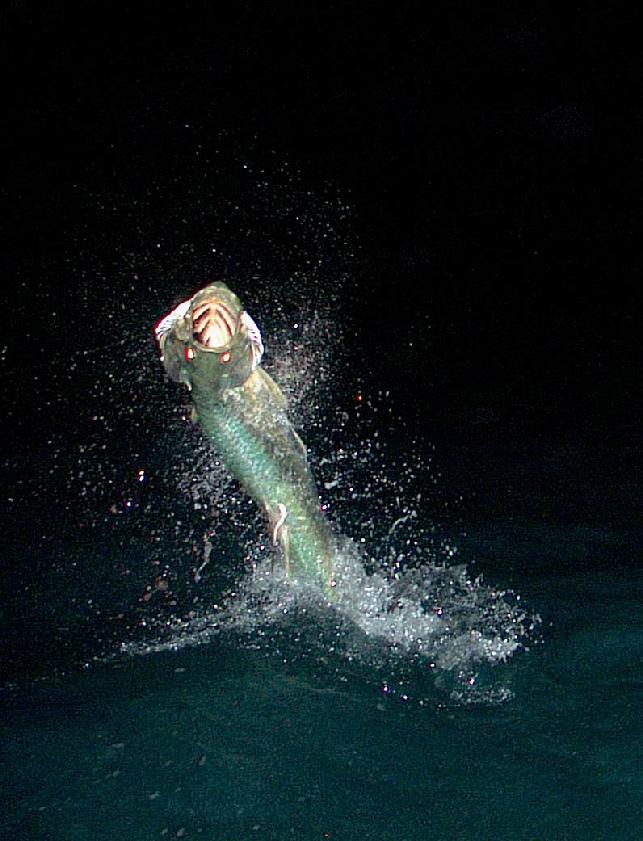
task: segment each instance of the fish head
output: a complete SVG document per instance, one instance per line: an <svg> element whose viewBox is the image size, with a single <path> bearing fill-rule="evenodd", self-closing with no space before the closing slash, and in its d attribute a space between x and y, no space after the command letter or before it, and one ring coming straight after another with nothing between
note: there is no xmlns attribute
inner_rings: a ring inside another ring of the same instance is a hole
<svg viewBox="0 0 643 841"><path fill-rule="evenodd" d="M264 349L259 329L245 310L238 297L221 281L207 286L179 305L156 325L155 334L161 353L161 359L170 378L191 388L195 383L218 390L237 387L244 383L260 362Z"/></svg>

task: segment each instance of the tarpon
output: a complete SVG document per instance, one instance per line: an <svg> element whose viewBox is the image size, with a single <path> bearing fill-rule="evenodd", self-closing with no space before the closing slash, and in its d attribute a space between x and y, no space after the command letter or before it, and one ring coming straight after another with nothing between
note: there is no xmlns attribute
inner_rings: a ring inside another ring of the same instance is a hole
<svg viewBox="0 0 643 841"><path fill-rule="evenodd" d="M221 281L204 288L178 306L157 324L155 331L165 369L170 379L188 386L193 403L193 417L216 449L228 469L267 516L273 543L280 546L287 574L311 580L328 595L332 594L336 584L334 574L334 541L331 528L320 507L320 500L307 460L306 449L287 416L285 397L279 387L260 365L264 349L260 331L235 294Z"/></svg>

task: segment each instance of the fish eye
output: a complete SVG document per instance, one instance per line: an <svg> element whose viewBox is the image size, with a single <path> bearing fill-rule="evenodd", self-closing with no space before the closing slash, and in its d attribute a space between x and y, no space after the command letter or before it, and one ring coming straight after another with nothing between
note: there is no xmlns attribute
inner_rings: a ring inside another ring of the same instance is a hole
<svg viewBox="0 0 643 841"><path fill-rule="evenodd" d="M230 361L231 357L231 354L228 350L220 355L220 360L222 363L226 363Z"/></svg>

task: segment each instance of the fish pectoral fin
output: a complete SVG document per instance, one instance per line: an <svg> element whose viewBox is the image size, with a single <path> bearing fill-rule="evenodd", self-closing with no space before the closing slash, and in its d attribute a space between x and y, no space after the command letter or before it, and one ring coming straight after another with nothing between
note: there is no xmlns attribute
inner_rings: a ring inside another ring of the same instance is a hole
<svg viewBox="0 0 643 841"><path fill-rule="evenodd" d="M278 503L277 508L277 516L271 516L269 511L269 516L272 523L272 542L275 547L280 538L280 533L285 523L288 514L286 506L282 503Z"/></svg>
<svg viewBox="0 0 643 841"><path fill-rule="evenodd" d="M290 549L290 534L288 526L284 525L281 530L280 538L280 542L283 554L285 571L288 578L291 576Z"/></svg>
<svg viewBox="0 0 643 841"><path fill-rule="evenodd" d="M272 542L275 547L279 544L282 550L286 574L290 576L291 572L290 557L290 542L289 529L286 523L288 512L286 507L282 502L277 505L278 513L276 517L272 517Z"/></svg>

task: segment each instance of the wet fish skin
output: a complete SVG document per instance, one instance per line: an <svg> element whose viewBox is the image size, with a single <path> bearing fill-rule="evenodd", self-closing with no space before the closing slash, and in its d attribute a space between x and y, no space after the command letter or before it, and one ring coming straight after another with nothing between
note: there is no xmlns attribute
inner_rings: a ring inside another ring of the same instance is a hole
<svg viewBox="0 0 643 841"><path fill-rule="evenodd" d="M305 447L288 418L285 397L275 382L260 366L263 344L259 330L235 294L222 281L209 285L181 304L157 324L155 331L165 369L171 379L184 384L190 389L195 419L232 474L265 513L271 526L273 542L280 544L288 574L312 580L329 598L334 596L336 584L334 574L335 543L330 525L320 509L320 500L307 460Z"/></svg>

